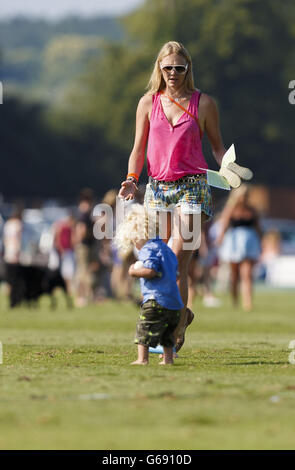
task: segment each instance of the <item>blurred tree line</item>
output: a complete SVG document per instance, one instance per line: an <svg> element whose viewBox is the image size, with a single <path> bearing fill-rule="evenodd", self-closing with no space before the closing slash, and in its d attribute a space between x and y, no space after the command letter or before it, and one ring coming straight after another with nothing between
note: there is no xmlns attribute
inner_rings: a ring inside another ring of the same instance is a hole
<svg viewBox="0 0 295 470"><path fill-rule="evenodd" d="M45 195L55 188L59 195L73 195L80 185L92 185L99 195L111 186L118 186L126 171L128 157L133 143L136 106L139 98L144 92L158 51L164 42L171 40L181 41L188 48L193 60L196 87L216 98L220 111L222 132L226 147L234 141L240 163L251 166L255 173L255 182L273 185L293 185L295 163L292 157L295 107L288 102L288 84L295 76L294 22L295 4L293 0L234 0L146 0L144 5L121 19L125 34L121 41L105 41L85 68L84 73L68 86L66 95L47 108L35 110L28 107L27 112L35 114L35 121L31 119L31 134L26 136L26 146L18 136L19 153L42 183L38 189ZM33 159L30 149L40 131L46 145L36 145L36 152L43 161L49 173L41 178L33 167L37 159ZM205 140L205 151L210 167L216 167ZM18 184L7 181L7 187L18 189ZM15 113L21 112L26 113L23 107L15 105ZM54 143L50 152L46 139ZM13 157L6 153L5 157L9 160ZM55 175L55 180L48 176Z"/></svg>
<svg viewBox="0 0 295 470"><path fill-rule="evenodd" d="M96 128L95 133L90 129L85 129L83 135L68 135L57 133L48 127L45 117L46 108L41 104L23 102L17 99L9 98L1 108L0 119L1 147L0 170L0 193L9 198L23 197L28 200L47 198L61 199L69 203L73 201L82 187L93 187L100 195L100 181L106 189L113 185L112 175L106 167L104 159L100 160L98 156L98 151L109 156L108 163L112 162L113 168L120 159L120 153L105 141L102 130Z"/></svg>
<svg viewBox="0 0 295 470"><path fill-rule="evenodd" d="M55 100L60 98L61 93L56 93L56 86L60 89L66 88L67 84L78 77L94 56L98 58L102 49L102 45L105 40L117 41L123 39L123 29L117 19L112 17L98 17L91 19L80 18L73 16L54 22L37 19L31 19L19 17L9 20L0 20L0 46L2 51L1 64L1 79L7 83L9 90L21 92L34 99L38 98L47 100L51 98L54 92Z"/></svg>

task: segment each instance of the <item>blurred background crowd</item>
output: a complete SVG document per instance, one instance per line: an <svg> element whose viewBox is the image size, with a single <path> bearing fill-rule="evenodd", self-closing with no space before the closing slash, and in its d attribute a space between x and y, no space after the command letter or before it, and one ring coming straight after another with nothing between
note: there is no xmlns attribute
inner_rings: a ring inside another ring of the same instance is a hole
<svg viewBox="0 0 295 470"><path fill-rule="evenodd" d="M96 240L93 236L93 206L102 201L114 207L116 194L123 180L134 136L134 117L138 100L146 87L155 55L164 42L174 40L182 42L192 55L196 86L216 99L221 117L222 132L227 149L234 141L239 163L250 167L255 173L248 199L256 212L259 223L260 251L252 273L256 281L266 286L295 287L295 269L294 106L288 101L290 80L295 79L294 28L295 5L293 1L259 0L254 2L247 0L208 2L201 0L133 0L131 10L123 12L123 7L110 14L81 13L76 4L73 14L50 17L44 13L30 17L29 1L24 14L0 15L0 80L3 86L3 103L0 107L0 132L1 148L0 171L0 280L5 281L5 267L15 265L34 266L60 273L77 307L112 297L123 299L137 298L139 292L127 275L128 266L134 259L134 253L123 259L114 249L110 240ZM190 303L195 293L202 296L206 306L218 305L218 291L228 288L231 273L229 261L221 257L222 246L216 242L228 195L226 191L213 189L215 217L204 229L201 247L192 260L190 274ZM217 168L205 138L204 151L210 168ZM138 198L142 202L145 178L143 173Z"/></svg>
<svg viewBox="0 0 295 470"><path fill-rule="evenodd" d="M12 204L1 202L0 207L0 245L1 249L0 266L0 279L3 284L2 289L7 293L15 281L15 273L19 266L27 266L45 269L47 272L58 273L64 280L67 292L74 300L74 305L80 307L110 298L140 302L140 293L138 284L128 274L129 265L136 261L136 253L132 252L121 254L115 247L112 239L97 240L93 234L94 224L100 223L103 232L106 221L104 216L97 217L93 216L93 209L97 203L107 204L112 208L113 218L111 222L115 228L115 218L117 189L109 189L101 199L97 199L92 189L86 188L79 193L77 205L61 206L51 200L37 208L29 208L19 201ZM241 208L244 203L244 192L247 191L247 203L255 212L255 223L248 222L257 233L258 245L254 247L252 238L250 251L253 255L253 269L250 275L254 282L264 287L295 287L295 220L275 218L267 216L267 191L263 187L252 185L245 186L233 191L229 197L227 192L215 190L220 197L215 199L216 214L210 222L203 225L201 245L192 258L189 273L189 302L191 306L196 295L200 297L205 307L216 307L220 305L219 293L236 288L232 284L234 273L231 269L232 261L238 266L239 259L233 259L232 255L238 255L242 249L243 239L238 239L236 246L229 245L229 236L235 226L245 225L238 212L234 222L224 224L229 206L233 212L235 207ZM141 184L135 202L142 204L145 186ZM243 275L238 274L237 282L243 282ZM43 289L38 293L37 298L44 293L50 293ZM238 293L233 292L233 301L237 300ZM34 283L34 276L27 281ZM22 270L21 276L27 276ZM54 287L63 287L58 284Z"/></svg>

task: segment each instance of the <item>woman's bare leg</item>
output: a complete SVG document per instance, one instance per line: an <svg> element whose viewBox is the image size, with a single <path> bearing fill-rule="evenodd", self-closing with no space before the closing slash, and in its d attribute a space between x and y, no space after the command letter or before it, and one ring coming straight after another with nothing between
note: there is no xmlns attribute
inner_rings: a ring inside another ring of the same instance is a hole
<svg viewBox="0 0 295 470"><path fill-rule="evenodd" d="M160 231L159 235L162 240L167 244L171 236L171 212L161 211L162 212L157 212L157 215L159 223Z"/></svg>
<svg viewBox="0 0 295 470"><path fill-rule="evenodd" d="M197 277L196 257L192 256L189 263L188 270L188 298L187 305L191 310L193 307L193 302L197 292L197 291L196 287L198 275Z"/></svg>
<svg viewBox="0 0 295 470"><path fill-rule="evenodd" d="M239 270L240 264L238 263L230 263L231 269L231 293L234 306L235 305L237 305L238 301L239 294L238 290L239 286Z"/></svg>
<svg viewBox="0 0 295 470"><path fill-rule="evenodd" d="M178 219L178 222L173 225L173 240L172 251L176 254L178 261L178 265L179 277L177 282L184 307L181 311L180 321L174 333L176 344L176 349L179 350L183 343L185 328L187 326L188 314L187 310L188 294L188 273L189 265L193 251L197 248L197 240L196 243L193 237L196 237L198 230L201 231L201 218L192 215L192 214L183 216L178 209L175 215ZM185 234L181 225L184 224L187 230ZM191 238L187 238L189 232L194 234ZM187 244L194 245L188 248ZM200 226L195 227L196 223ZM181 224L179 225L180 220Z"/></svg>
<svg viewBox="0 0 295 470"><path fill-rule="evenodd" d="M253 283L252 280L252 276L253 266L254 264L252 260L243 260L240 265L241 286L242 304L244 311L248 311L252 310L252 287Z"/></svg>

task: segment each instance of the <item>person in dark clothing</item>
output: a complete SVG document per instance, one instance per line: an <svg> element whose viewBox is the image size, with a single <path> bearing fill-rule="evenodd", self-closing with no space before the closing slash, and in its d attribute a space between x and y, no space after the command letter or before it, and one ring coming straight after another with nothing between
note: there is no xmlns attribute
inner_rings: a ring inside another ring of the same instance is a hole
<svg viewBox="0 0 295 470"><path fill-rule="evenodd" d="M91 265L91 249L94 242L92 213L94 200L93 192L89 189L84 189L80 195L74 235L76 265L75 282L75 286L76 306L84 306L92 300L93 296L92 288L93 284Z"/></svg>

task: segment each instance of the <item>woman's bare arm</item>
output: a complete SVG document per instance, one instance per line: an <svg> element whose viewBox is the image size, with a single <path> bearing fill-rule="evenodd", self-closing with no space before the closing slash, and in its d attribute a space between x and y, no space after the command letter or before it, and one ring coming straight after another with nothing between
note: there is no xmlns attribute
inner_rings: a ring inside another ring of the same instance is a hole
<svg viewBox="0 0 295 470"><path fill-rule="evenodd" d="M262 238L263 234L263 231L260 223L258 214L255 208L253 207L251 207L252 213L253 213L254 223L254 227L259 237Z"/></svg>
<svg viewBox="0 0 295 470"><path fill-rule="evenodd" d="M225 234L230 224L231 219L235 206L233 205L229 205L231 206L226 206L223 210L220 216L219 222L220 224L220 231L218 236L216 240L216 245L220 245L222 242Z"/></svg>
<svg viewBox="0 0 295 470"><path fill-rule="evenodd" d="M226 150L223 143L221 134L220 130L218 109L215 101L211 97L206 94L202 94L200 98L199 109L199 115L212 148L212 152L217 163L221 166L221 162Z"/></svg>
<svg viewBox="0 0 295 470"><path fill-rule="evenodd" d="M152 105L152 95L144 95L140 100L137 108L136 119L136 127L134 145L130 155L128 167L128 173L135 173L140 175L144 164L145 152L149 130L149 115L150 109Z"/></svg>
<svg viewBox="0 0 295 470"><path fill-rule="evenodd" d="M145 152L149 130L149 115L152 105L152 95L144 95L140 100L138 104L136 116L136 127L134 145L129 158L128 167L128 173L134 173L140 175L144 164ZM134 198L135 191L136 189L134 184L129 181L124 181L118 196L126 199L126 200Z"/></svg>

